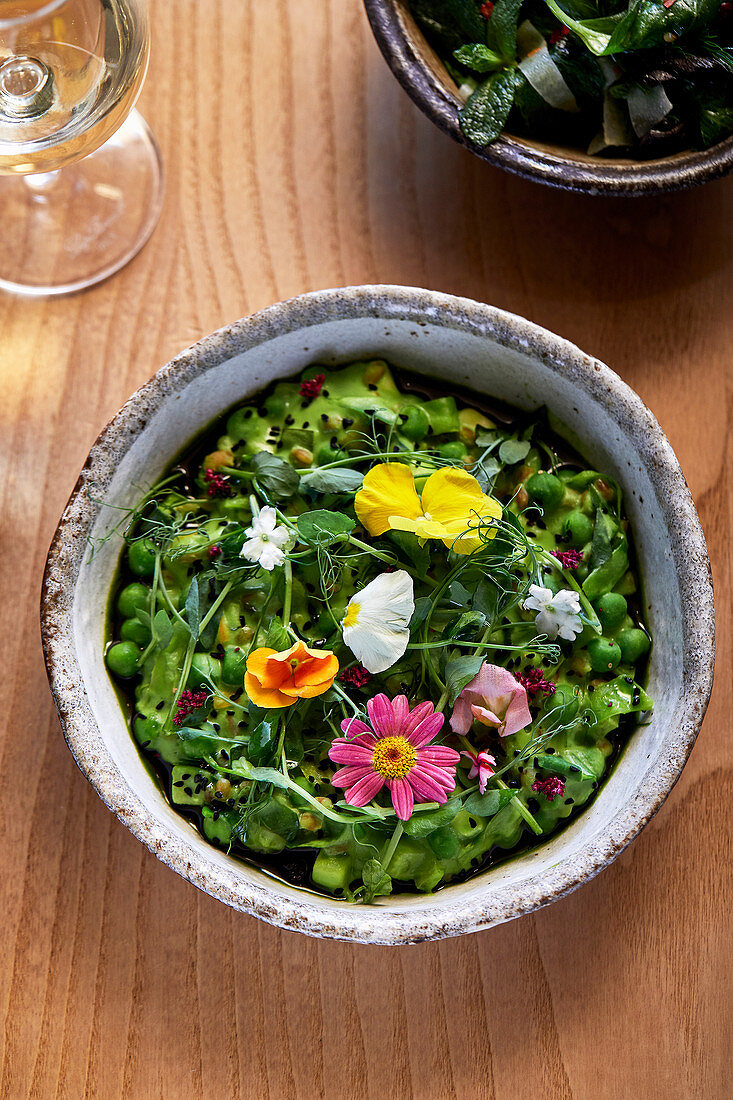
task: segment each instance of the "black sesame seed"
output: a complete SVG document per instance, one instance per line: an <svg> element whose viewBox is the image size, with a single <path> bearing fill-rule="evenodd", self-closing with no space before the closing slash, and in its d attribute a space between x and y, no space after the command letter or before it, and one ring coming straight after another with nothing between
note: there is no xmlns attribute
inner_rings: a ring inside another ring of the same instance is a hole
<svg viewBox="0 0 733 1100"><path fill-rule="evenodd" d="M165 704L165 700L160 700L156 705L155 709L159 711L163 708Z"/></svg>
<svg viewBox="0 0 733 1100"><path fill-rule="evenodd" d="M344 428L348 428L352 426L354 422L353 418L344 417L342 421L342 425Z"/></svg>

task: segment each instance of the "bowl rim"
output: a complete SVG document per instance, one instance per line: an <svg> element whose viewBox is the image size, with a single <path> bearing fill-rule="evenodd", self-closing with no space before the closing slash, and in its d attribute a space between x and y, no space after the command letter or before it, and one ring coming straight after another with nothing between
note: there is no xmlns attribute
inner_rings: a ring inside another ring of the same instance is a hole
<svg viewBox="0 0 733 1100"><path fill-rule="evenodd" d="M533 911L573 891L594 876L626 847L661 806L680 774L696 739L711 694L714 660L714 609L711 573L703 531L679 463L659 424L637 394L608 367L537 324L488 305L434 291L391 285L364 285L311 292L276 304L222 328L181 352L136 391L103 429L91 449L53 537L46 562L41 599L41 631L48 678L64 735L75 762L108 807L162 862L208 894L276 926L318 937L391 945L415 943L481 930ZM529 352L557 374L580 384L625 430L634 432L634 443L657 492L662 520L668 530L683 609L683 691L676 728L648 772L644 788L618 811L603 834L582 844L573 856L519 884L495 887L490 900L479 894L438 907L429 894L420 908L388 909L378 906L326 908L314 895L284 896L215 864L151 819L140 797L122 777L105 744L88 697L74 645L73 618L74 591L98 507L89 494L109 478L155 412L204 372L278 336L327 322L367 317L435 323L484 338L525 355Z"/></svg>
<svg viewBox="0 0 733 1100"><path fill-rule="evenodd" d="M566 152L552 152L552 145L538 146L530 140L504 134L488 147L479 147L466 138L460 127L457 98L426 69L397 9L398 0L364 0L367 16L376 41L393 74L418 107L442 130L481 159L524 178L535 180L556 188L591 194L635 197L684 190L721 177L733 170L733 134L705 150L693 150L650 161L576 160ZM422 35L415 24L417 35Z"/></svg>

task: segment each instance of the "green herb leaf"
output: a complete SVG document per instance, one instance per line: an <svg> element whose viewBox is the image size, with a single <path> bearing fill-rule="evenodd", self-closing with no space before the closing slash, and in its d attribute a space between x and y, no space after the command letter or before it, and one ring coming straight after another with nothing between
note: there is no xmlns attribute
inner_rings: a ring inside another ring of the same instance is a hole
<svg viewBox="0 0 733 1100"><path fill-rule="evenodd" d="M481 43L476 43L464 46L454 51L453 56L460 63L480 73L489 72L502 67L504 63L500 56Z"/></svg>
<svg viewBox="0 0 733 1100"><path fill-rule="evenodd" d="M524 460L527 456L531 448L531 443L526 440L518 440L510 439L504 441L499 448L499 459L506 465L513 465Z"/></svg>
<svg viewBox="0 0 733 1100"><path fill-rule="evenodd" d="M158 648L162 651L167 649L173 637L173 628L169 615L161 608L156 614L153 620L152 634L155 639Z"/></svg>
<svg viewBox="0 0 733 1100"><path fill-rule="evenodd" d="M303 476L301 480L302 488L321 493L353 493L360 487L364 477L364 473L345 467L338 467L331 469L317 469Z"/></svg>
<svg viewBox="0 0 733 1100"><path fill-rule="evenodd" d="M279 716L272 715L264 719L251 733L248 741L247 754L250 761L256 765L264 764L273 760L277 746L278 732L280 721Z"/></svg>
<svg viewBox="0 0 733 1100"><path fill-rule="evenodd" d="M677 38L710 21L719 9L719 0L676 0L671 8L667 8L655 0L631 0L628 9L612 31L605 53L610 54L652 48L666 45L665 35L672 34Z"/></svg>
<svg viewBox="0 0 733 1100"><path fill-rule="evenodd" d="M463 808L474 817L487 818L492 817L515 797L517 791L510 789L492 789L483 794L476 792L469 796L466 800Z"/></svg>
<svg viewBox="0 0 733 1100"><path fill-rule="evenodd" d="M370 902L377 896L389 895L392 891L392 880L378 859L373 858L366 861L362 870L362 879L364 886L364 902Z"/></svg>
<svg viewBox="0 0 733 1100"><path fill-rule="evenodd" d="M512 106L518 78L514 69L494 74L477 88L460 111L461 124L464 134L476 145L482 147L491 143L501 134Z"/></svg>
<svg viewBox="0 0 733 1100"><path fill-rule="evenodd" d="M449 694L449 702L453 704L463 688L475 678L484 662L484 655L466 655L451 658L447 661L445 670L446 684Z"/></svg>
<svg viewBox="0 0 733 1100"><path fill-rule="evenodd" d="M431 597L423 596L416 598L415 603L414 611L409 625L411 633L416 633L428 617L432 604Z"/></svg>
<svg viewBox="0 0 733 1100"><path fill-rule="evenodd" d="M461 798L452 798L438 809L421 813L414 813L403 825L404 831L407 835L417 838L427 837L437 829L451 822L455 817L461 808Z"/></svg>
<svg viewBox="0 0 733 1100"><path fill-rule="evenodd" d="M185 604L185 608L188 627L192 637L198 639L199 634L201 617L200 596L198 578L194 575L190 585Z"/></svg>
<svg viewBox="0 0 733 1100"><path fill-rule="evenodd" d="M312 545L323 547L337 541L342 541L344 536L353 530L356 525L354 520L345 514L321 509L306 513L298 517L297 524L298 530L301 540Z"/></svg>
<svg viewBox="0 0 733 1100"><path fill-rule="evenodd" d="M281 652L290 648L292 644L292 640L284 626L282 620L279 616L275 616L271 620L268 626L265 645L275 650Z"/></svg>
<svg viewBox="0 0 733 1100"><path fill-rule="evenodd" d="M487 27L487 41L504 60L507 64L512 63L516 60L516 48L518 17L523 0L496 0Z"/></svg>
<svg viewBox="0 0 733 1100"><path fill-rule="evenodd" d="M297 492L300 486L300 478L295 469L288 463L279 457L268 452L259 452L253 456L250 464L260 486L272 493L275 498L279 500L291 497Z"/></svg>

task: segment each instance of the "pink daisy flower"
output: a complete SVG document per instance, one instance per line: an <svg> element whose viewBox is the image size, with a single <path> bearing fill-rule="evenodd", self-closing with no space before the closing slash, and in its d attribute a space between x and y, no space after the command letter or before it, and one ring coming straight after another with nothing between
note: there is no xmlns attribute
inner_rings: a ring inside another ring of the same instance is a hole
<svg viewBox="0 0 733 1100"><path fill-rule="evenodd" d="M485 793L488 778L494 774L494 768L496 764L495 758L484 751L480 751L477 753L470 751L464 751L459 754L467 758L471 761L471 767L468 773L468 778L471 779L478 777L479 783L479 789L481 794Z"/></svg>
<svg viewBox="0 0 733 1100"><path fill-rule="evenodd" d="M439 734L444 722L444 715L434 712L433 702L425 701L411 710L406 696L400 694L391 701L382 693L367 701L367 708L371 726L358 719L346 719L340 724L345 737L336 738L329 749L329 757L335 763L344 765L333 776L332 783L343 788L346 801L355 806L366 806L387 784L397 818L405 821L411 816L415 801L445 803L455 786L455 770L461 754L451 748L428 744Z"/></svg>

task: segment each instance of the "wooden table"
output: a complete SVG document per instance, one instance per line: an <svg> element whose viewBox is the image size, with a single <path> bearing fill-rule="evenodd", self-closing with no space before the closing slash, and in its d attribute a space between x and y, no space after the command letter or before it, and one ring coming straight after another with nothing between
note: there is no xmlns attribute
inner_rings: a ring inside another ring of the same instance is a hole
<svg viewBox="0 0 733 1100"><path fill-rule="evenodd" d="M0 298L1 551L3 707L0 1002L4 1021L1 1097L228 1097L621 1098L730 1097L732 702L730 682L730 369L733 341L733 179L669 198L613 201L557 193L492 170L442 136L413 107L380 58L357 0L153 0L154 49L141 107L159 137L169 181L163 218L150 244L126 270L91 293L49 303ZM703 730L680 783L645 833L593 883L537 914L483 934L405 949L360 948L281 932L212 901L158 862L107 811L72 763L54 713L41 659L37 605L44 556L56 522L92 441L127 395L181 348L228 321L303 290L368 282L413 284L466 295L526 315L610 363L653 407L687 474L709 541L718 597L718 684Z"/></svg>

